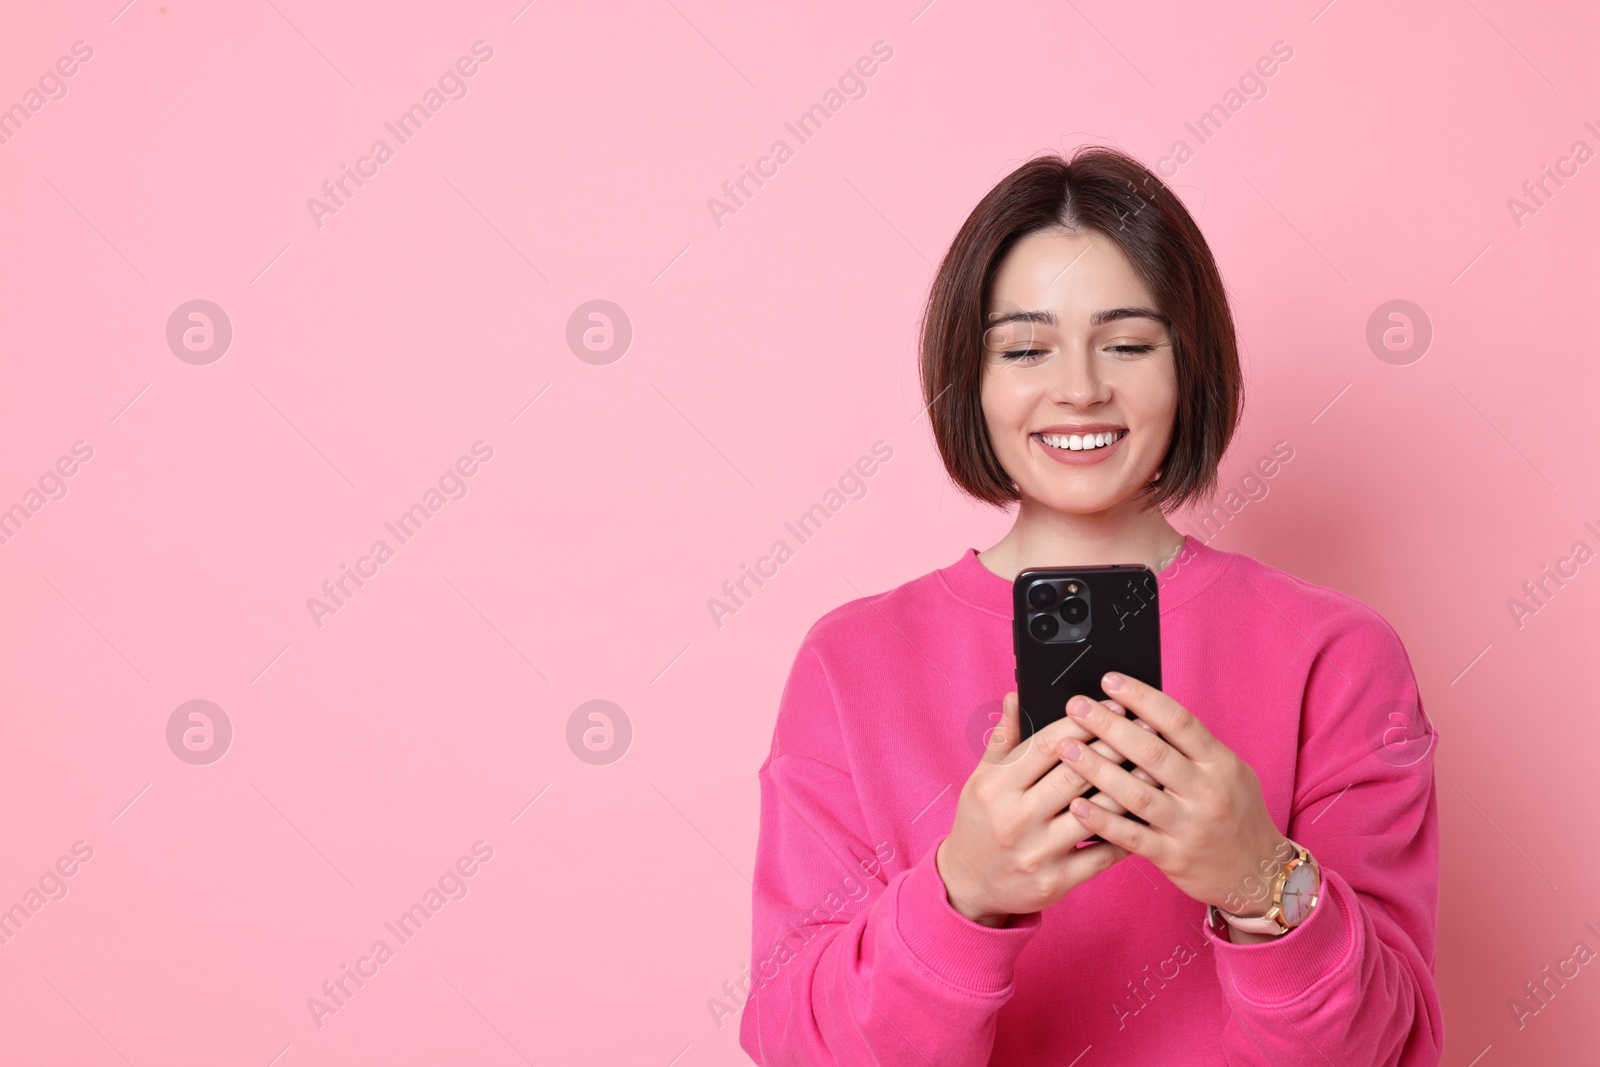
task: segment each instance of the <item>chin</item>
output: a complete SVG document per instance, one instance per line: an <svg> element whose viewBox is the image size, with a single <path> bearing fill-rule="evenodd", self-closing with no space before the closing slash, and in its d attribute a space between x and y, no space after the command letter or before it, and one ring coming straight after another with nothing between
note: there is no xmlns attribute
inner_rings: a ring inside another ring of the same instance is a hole
<svg viewBox="0 0 1600 1067"><path fill-rule="evenodd" d="M1049 491L1031 494L1036 500L1055 511L1067 514L1088 516L1105 512L1121 503L1130 494L1120 495L1101 493L1086 494L1080 493L1066 493L1055 487Z"/></svg>

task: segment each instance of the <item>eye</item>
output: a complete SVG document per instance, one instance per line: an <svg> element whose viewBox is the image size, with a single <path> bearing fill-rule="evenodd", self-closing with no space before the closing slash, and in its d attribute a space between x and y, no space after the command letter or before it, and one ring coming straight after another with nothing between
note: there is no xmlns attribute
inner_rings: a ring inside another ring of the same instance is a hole
<svg viewBox="0 0 1600 1067"><path fill-rule="evenodd" d="M1107 346L1106 351L1122 356L1131 357L1147 354L1156 350L1158 346L1146 343L1131 343L1126 344Z"/></svg>
<svg viewBox="0 0 1600 1067"><path fill-rule="evenodd" d="M1029 349L998 353L1006 362L1032 362L1038 358L1049 354L1047 349Z"/></svg>

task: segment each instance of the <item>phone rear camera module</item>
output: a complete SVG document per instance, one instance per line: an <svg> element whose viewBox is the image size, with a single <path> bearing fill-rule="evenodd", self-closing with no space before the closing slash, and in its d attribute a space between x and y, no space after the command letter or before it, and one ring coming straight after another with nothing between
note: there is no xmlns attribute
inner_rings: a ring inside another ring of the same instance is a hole
<svg viewBox="0 0 1600 1067"><path fill-rule="evenodd" d="M1046 614L1036 616L1030 620L1029 627L1030 631L1035 638L1044 641L1050 640L1057 634L1059 626L1054 616Z"/></svg>
<svg viewBox="0 0 1600 1067"><path fill-rule="evenodd" d="M1041 581L1032 585L1028 590L1027 597L1030 606L1037 609L1046 610L1053 608L1059 599L1059 591L1052 582Z"/></svg>
<svg viewBox="0 0 1600 1067"><path fill-rule="evenodd" d="M1061 615L1068 624L1078 624L1083 622L1087 617L1089 613L1088 605L1084 600L1077 597L1068 597L1062 604L1060 610Z"/></svg>

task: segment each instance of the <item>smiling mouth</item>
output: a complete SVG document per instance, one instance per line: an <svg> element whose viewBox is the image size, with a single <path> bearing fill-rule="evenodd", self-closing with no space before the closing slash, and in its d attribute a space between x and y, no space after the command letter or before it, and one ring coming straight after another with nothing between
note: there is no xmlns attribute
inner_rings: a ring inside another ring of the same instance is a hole
<svg viewBox="0 0 1600 1067"><path fill-rule="evenodd" d="M1077 451L1092 451L1100 448L1109 447L1128 434L1127 429L1093 434L1073 435L1035 433L1031 436L1047 445L1058 449Z"/></svg>

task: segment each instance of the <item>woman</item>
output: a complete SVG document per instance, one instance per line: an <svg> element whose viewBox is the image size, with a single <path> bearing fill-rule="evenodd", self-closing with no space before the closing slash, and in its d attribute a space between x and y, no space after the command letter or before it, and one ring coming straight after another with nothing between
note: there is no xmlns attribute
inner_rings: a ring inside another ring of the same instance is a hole
<svg viewBox="0 0 1600 1067"><path fill-rule="evenodd" d="M1014 527L996 544L890 591L831 610L805 636L783 694L770 755L760 770L761 818L754 888L754 954L740 1043L759 1064L1201 1064L1434 1065L1441 1059L1441 1015L1433 977L1439 853L1431 735L1425 724L1409 659L1392 627L1359 601L1178 533L1164 513L1209 496L1242 408L1241 375L1225 288L1197 225L1171 191L1136 161L1106 148L1028 161L985 196L958 234L935 279L923 328L922 385L938 447L951 477L970 496L1000 506L1019 501ZM1157 574L1165 691L1110 674L1103 699L1072 698L1066 716L1019 742L1011 629L1011 580L1025 567L1141 562ZM1283 441L1257 468L1267 477L1294 454ZM971 745L1004 698L987 748Z"/></svg>

